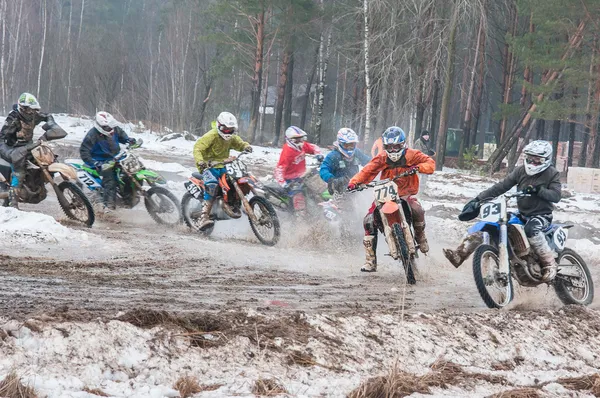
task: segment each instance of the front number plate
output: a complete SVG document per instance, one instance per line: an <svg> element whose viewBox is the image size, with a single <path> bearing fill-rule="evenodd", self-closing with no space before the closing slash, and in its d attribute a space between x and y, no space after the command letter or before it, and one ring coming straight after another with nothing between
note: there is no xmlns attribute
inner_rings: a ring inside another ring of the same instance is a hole
<svg viewBox="0 0 600 398"><path fill-rule="evenodd" d="M390 201L395 201L397 198L397 189L396 184L392 181L385 184L377 186L374 191L374 197L377 202L384 203Z"/></svg>
<svg viewBox="0 0 600 398"><path fill-rule="evenodd" d="M201 189L195 184L189 181L185 183L185 186L188 192L197 199L200 199L202 194L203 194L202 189Z"/></svg>

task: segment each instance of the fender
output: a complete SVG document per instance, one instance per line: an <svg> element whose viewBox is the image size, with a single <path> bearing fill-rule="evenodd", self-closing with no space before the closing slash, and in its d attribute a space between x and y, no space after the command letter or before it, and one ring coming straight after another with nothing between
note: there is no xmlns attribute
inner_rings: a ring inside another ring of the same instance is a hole
<svg viewBox="0 0 600 398"><path fill-rule="evenodd" d="M401 223L401 219L399 213L401 210L399 206L396 202L392 201L387 201L389 202L384 203L381 208L381 212L387 219L389 224L391 225L395 223Z"/></svg>
<svg viewBox="0 0 600 398"><path fill-rule="evenodd" d="M76 180L77 178L77 174L75 169L71 166L61 163L53 163L48 166L48 171L51 172L59 172L63 178L63 179L68 180Z"/></svg>
<svg viewBox="0 0 600 398"><path fill-rule="evenodd" d="M159 174L158 173L151 170L143 169L142 169L135 174L135 178L139 181L141 181L146 180L150 182L154 182L160 184L165 184L166 182L164 178Z"/></svg>
<svg viewBox="0 0 600 398"><path fill-rule="evenodd" d="M480 221L468 229L468 234L472 234L483 231L484 232L497 233L499 230L499 224L492 222Z"/></svg>

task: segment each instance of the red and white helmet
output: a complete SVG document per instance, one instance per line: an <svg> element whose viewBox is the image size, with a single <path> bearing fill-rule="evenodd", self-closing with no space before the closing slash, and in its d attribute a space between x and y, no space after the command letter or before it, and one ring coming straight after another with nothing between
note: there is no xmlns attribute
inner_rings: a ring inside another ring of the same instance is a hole
<svg viewBox="0 0 600 398"><path fill-rule="evenodd" d="M218 134L225 140L230 140L237 131L238 127L237 119L232 113L228 112L221 112L217 118L217 126Z"/></svg>
<svg viewBox="0 0 600 398"><path fill-rule="evenodd" d="M94 126L98 132L104 135L108 136L113 133L114 129L118 124L114 117L110 113L103 111L99 111L95 116L94 122Z"/></svg>
<svg viewBox="0 0 600 398"><path fill-rule="evenodd" d="M307 133L298 127L294 126L290 126L285 130L286 141L289 146L299 151L301 151L305 141L307 137Z"/></svg>

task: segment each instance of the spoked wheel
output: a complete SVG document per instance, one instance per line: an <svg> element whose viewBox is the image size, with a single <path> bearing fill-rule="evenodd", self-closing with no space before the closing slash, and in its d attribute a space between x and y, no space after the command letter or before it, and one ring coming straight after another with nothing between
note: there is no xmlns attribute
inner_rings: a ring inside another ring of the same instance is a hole
<svg viewBox="0 0 600 398"><path fill-rule="evenodd" d="M254 223L251 218L249 218L251 227L254 233L261 243L270 246L276 245L280 237L280 225L278 217L271 203L262 197L254 196L249 201L250 206L258 222Z"/></svg>
<svg viewBox="0 0 600 398"><path fill-rule="evenodd" d="M162 187L154 186L147 191L144 202L146 208L153 220L160 224L173 226L179 224L181 220L180 205L176 197L168 190Z"/></svg>
<svg viewBox="0 0 600 398"><path fill-rule="evenodd" d="M588 305L592 302L594 295L594 288L592 278L589 270L584 260L573 250L567 248L562 251L557 260L559 267L559 272L554 281L554 288L559 299L565 304L571 304ZM560 265L566 265L571 264L575 267L565 267L565 269L570 271L569 275L561 274L560 269ZM578 274L578 276L571 275Z"/></svg>
<svg viewBox="0 0 600 398"><path fill-rule="evenodd" d="M197 199L192 195L186 192L182 198L181 205L181 212L183 216L184 221L189 228L196 232L199 232L206 235L210 235L214 231L214 226L201 231L199 227L200 226L200 222L202 210L204 203L204 199Z"/></svg>
<svg viewBox="0 0 600 398"><path fill-rule="evenodd" d="M514 296L514 292L511 275L502 275L499 270L500 266L499 256L497 248L490 245L480 245L474 253L473 268L473 272L476 285L480 295L485 303L490 308L503 308L511 302Z"/></svg>
<svg viewBox="0 0 600 398"><path fill-rule="evenodd" d="M393 224L393 232L397 242L398 247L401 252L401 258L407 279L407 283L412 285L416 284L416 280L414 272L414 260L411 255L405 238L402 229L399 224Z"/></svg>
<svg viewBox="0 0 600 398"><path fill-rule="evenodd" d="M73 183L69 181L63 181L57 186L63 198L59 198L59 203L66 216L73 220L78 221L91 228L95 220L95 214L92 206L89 200L81 190Z"/></svg>

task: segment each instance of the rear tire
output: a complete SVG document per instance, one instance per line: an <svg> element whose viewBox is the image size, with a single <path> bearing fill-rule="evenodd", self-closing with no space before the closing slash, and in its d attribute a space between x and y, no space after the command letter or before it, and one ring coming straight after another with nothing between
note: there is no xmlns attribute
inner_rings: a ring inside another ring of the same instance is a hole
<svg viewBox="0 0 600 398"><path fill-rule="evenodd" d="M412 285L416 284L416 280L414 272L414 259L410 254L409 248L407 243L405 239L403 231L399 224L393 224L393 233L396 239L397 244L399 248L400 248L403 266L404 267L407 280L407 283Z"/></svg>
<svg viewBox="0 0 600 398"><path fill-rule="evenodd" d="M66 216L73 220L81 222L86 226L91 227L95 220L95 214L92 206L89 200L77 185L69 181L63 181L57 187L68 203L68 205L64 205L59 199L59 204Z"/></svg>
<svg viewBox="0 0 600 398"><path fill-rule="evenodd" d="M514 290L512 280L510 273L508 275L508 283L497 279L497 270L499 267L499 253L496 247L489 245L480 245L475 251L473 259L473 272L476 285L479 293L488 308L502 308L509 304L513 299L514 295ZM482 267L486 257L490 257L495 263L495 270L491 278L488 274L485 279L482 273ZM494 287L495 285L500 294L498 299L492 297L487 287Z"/></svg>
<svg viewBox="0 0 600 398"><path fill-rule="evenodd" d="M573 250L565 248L560 254L557 260L558 265L567 261L574 265L578 265L580 270L582 281L584 285L583 297L579 298L575 297L573 293L573 285L567 279L568 277L561 277L559 273L554 281L554 288L557 295L563 304L567 305L571 304L584 305L586 306L592 303L594 296L594 290L593 281L589 270L584 260Z"/></svg>
<svg viewBox="0 0 600 398"><path fill-rule="evenodd" d="M214 224L213 226L202 231L199 228L199 224L201 211L204 203L204 199L197 199L192 195L187 192L183 196L181 202L181 211L185 224L191 229L196 232L206 235L210 235L214 229Z"/></svg>
<svg viewBox="0 0 600 398"><path fill-rule="evenodd" d="M152 186L146 193L144 200L145 207L152 219L159 224L173 226L180 224L181 220L180 204L175 195L165 188L157 186ZM160 204L159 209L156 209L150 200L156 200L157 198ZM169 219L165 219L160 215L171 214L174 216ZM161 212L167 205L169 212ZM171 203L162 202L167 201Z"/></svg>
<svg viewBox="0 0 600 398"><path fill-rule="evenodd" d="M278 241L280 237L280 225L278 217L272 205L264 197L254 196L249 201L250 206L261 224L255 225L249 217L250 225L255 235L262 244L269 246L274 246ZM272 231L272 237L266 237L264 232L261 229ZM257 208L261 211L257 215L256 208Z"/></svg>

